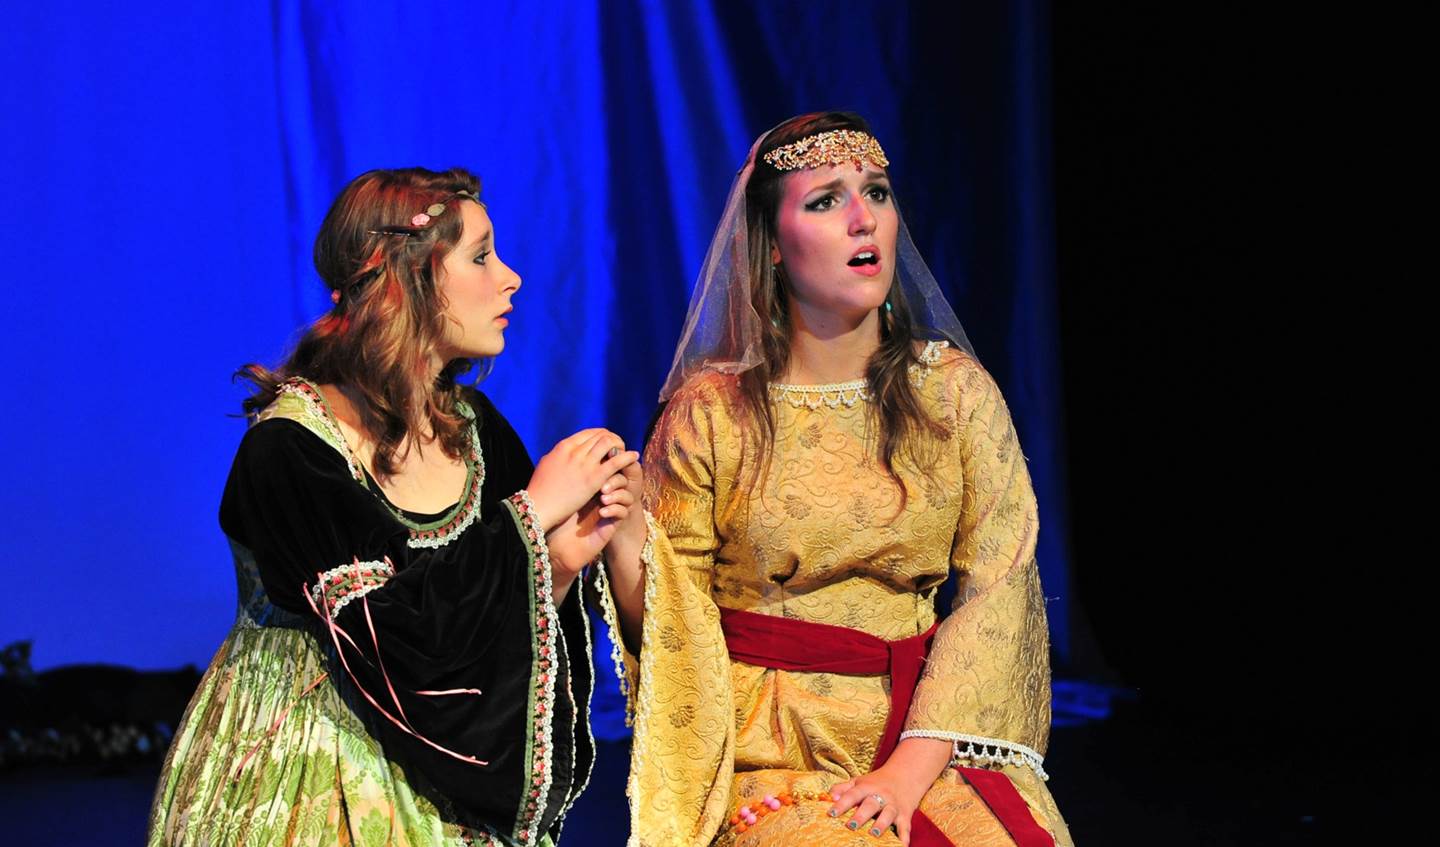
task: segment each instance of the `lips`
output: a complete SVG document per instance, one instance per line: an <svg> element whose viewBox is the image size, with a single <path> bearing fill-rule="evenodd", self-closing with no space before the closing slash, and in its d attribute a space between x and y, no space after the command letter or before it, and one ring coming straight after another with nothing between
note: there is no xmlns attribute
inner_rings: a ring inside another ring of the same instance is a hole
<svg viewBox="0 0 1440 847"><path fill-rule="evenodd" d="M879 265L879 252L872 248L863 248L854 255L847 264L851 267L857 267L865 265Z"/></svg>
<svg viewBox="0 0 1440 847"><path fill-rule="evenodd" d="M866 245L855 252L847 263L848 267L865 276L875 276L881 271L881 258L878 249L873 245Z"/></svg>

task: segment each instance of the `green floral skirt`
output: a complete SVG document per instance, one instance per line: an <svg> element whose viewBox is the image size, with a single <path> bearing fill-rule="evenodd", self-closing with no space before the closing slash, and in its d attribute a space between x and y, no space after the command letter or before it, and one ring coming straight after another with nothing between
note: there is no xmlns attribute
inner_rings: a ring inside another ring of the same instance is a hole
<svg viewBox="0 0 1440 847"><path fill-rule="evenodd" d="M148 845L386 845L424 847L429 845L504 844L498 837L442 820L433 803L412 791L399 767L386 759L378 743L344 704L328 679L325 655L309 633L295 629L255 626L242 616L205 673L167 754L150 817Z"/></svg>

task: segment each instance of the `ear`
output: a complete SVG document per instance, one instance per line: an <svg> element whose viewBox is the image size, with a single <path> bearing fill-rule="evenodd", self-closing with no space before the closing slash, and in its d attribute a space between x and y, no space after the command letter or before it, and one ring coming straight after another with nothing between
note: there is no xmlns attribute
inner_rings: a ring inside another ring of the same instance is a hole
<svg viewBox="0 0 1440 847"><path fill-rule="evenodd" d="M772 242L770 254L770 261L773 266L778 265L783 261L777 245Z"/></svg>

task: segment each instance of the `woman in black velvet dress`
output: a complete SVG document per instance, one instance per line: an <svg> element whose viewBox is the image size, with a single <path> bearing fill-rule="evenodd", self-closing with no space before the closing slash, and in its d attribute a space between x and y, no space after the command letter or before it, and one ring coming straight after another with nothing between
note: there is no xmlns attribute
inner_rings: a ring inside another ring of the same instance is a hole
<svg viewBox="0 0 1440 847"><path fill-rule="evenodd" d="M336 306L309 328L286 363L275 371L249 365L243 372L258 388L245 407L255 421L240 445L221 503L220 521L233 550L240 592L237 622L207 671L168 754L151 817L150 844L549 844L557 838L564 814L587 781L595 750L588 729L591 642L574 577L622 529L644 520L632 506L640 475L635 455L605 429L584 430L564 440L534 466L513 429L485 395L455 382L475 361L500 354L519 277L496 256L494 230L472 174L411 169L365 173L346 187L329 211L315 244L315 262Z"/></svg>

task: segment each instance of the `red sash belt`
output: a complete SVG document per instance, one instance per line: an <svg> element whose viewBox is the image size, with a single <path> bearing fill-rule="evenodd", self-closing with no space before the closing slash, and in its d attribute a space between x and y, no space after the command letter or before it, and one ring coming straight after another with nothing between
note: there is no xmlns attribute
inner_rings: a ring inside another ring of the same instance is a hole
<svg viewBox="0 0 1440 847"><path fill-rule="evenodd" d="M783 670L890 676L890 711L875 759L876 768L885 762L896 746L938 623L921 635L890 642L854 629L720 607L721 623L731 659L756 666ZM1053 847L1053 838L1035 822L1027 806L1006 775L982 769L957 768L1020 847ZM912 817L911 847L953 847L952 842L917 808Z"/></svg>

